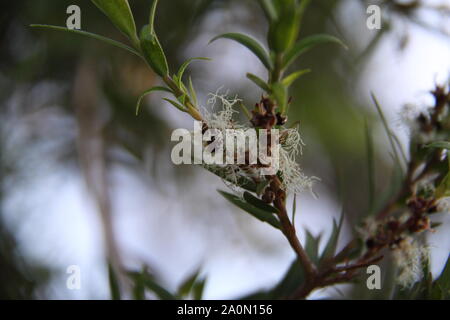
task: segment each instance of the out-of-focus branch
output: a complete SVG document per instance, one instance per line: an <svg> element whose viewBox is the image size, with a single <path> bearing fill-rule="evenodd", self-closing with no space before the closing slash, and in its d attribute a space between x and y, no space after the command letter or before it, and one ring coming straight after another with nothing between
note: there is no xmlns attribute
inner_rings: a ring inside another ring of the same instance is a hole
<svg viewBox="0 0 450 320"><path fill-rule="evenodd" d="M76 73L73 90L73 105L75 110L78 127L77 146L78 157L81 171L88 191L96 205L102 223L103 229L104 243L107 259L114 271L118 276L120 285L123 289L126 284L126 279L122 274L122 262L117 242L114 233L109 185L108 178L108 167L105 156L105 142L102 130L103 126L100 115L100 109L98 106L98 89L96 83L95 73L91 71L95 65L89 61L82 61Z"/></svg>

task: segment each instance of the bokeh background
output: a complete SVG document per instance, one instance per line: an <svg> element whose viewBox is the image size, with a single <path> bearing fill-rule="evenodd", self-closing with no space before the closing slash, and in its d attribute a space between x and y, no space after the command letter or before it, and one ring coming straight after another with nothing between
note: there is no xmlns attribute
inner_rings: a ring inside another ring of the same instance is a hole
<svg viewBox="0 0 450 320"><path fill-rule="evenodd" d="M193 128L192 120L163 102L157 93L147 98L139 116L134 113L136 99L142 91L158 83L157 77L136 57L98 42L72 34L31 29L28 24L39 23L65 26L68 6L76 3L82 10L82 29L125 41L98 9L88 0L1 1L0 27L0 299L109 299L108 259L131 271L146 265L159 283L172 290L198 267L206 278L205 299L231 299L275 285L295 258L282 235L228 204L215 190L227 187L214 176L199 167L172 165L170 134L174 128ZM307 145L300 161L306 172L321 179L314 189L320 198L307 194L298 196L296 221L301 239L305 227L315 234L330 234L332 218L346 211L346 224L341 243L351 236L352 226L367 211L369 199L365 122L370 126L375 145L377 195L389 188L393 165L386 137L370 97L371 91L377 96L392 128L406 146L409 132L402 123L402 108L408 103L424 109L433 102L428 92L437 84L444 84L450 76L450 0L423 0L415 7L407 1L313 0L305 18L301 36L325 32L338 36L348 45L349 50L327 45L304 55L298 66L313 69L294 86L289 122L299 120L301 133ZM212 58L212 62L197 62L188 70L206 108L208 93L222 91L237 94L250 106L258 101L261 93L245 76L248 71L264 77L264 68L249 51L230 41L219 41L208 45L209 39L222 32L245 32L265 42L266 22L256 0L162 0L157 15L156 28L173 70L189 57L204 56ZM439 274L450 248L449 217L441 216L442 230L428 237L432 252L432 271ZM383 28L370 31L366 26L368 4L382 4ZM151 0L130 0L138 27L146 23ZM71 265L81 266L82 290L70 290L66 288L67 268ZM351 296L351 289L317 291L312 298Z"/></svg>

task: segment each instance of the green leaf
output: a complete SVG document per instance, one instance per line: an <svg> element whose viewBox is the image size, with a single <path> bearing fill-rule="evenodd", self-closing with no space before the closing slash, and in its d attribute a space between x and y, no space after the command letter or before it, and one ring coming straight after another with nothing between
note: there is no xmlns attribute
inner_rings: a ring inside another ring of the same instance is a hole
<svg viewBox="0 0 450 320"><path fill-rule="evenodd" d="M306 230L306 234L305 251L306 251L308 255L314 263L318 263L319 259L319 245L321 236L315 237L308 231L310 230Z"/></svg>
<svg viewBox="0 0 450 320"><path fill-rule="evenodd" d="M394 154L394 159L399 169L403 168L402 167L399 155L397 150L393 132L392 131L389 127L388 123L385 117L381 107L377 99L373 93L371 93L371 97L375 105L383 124L385 130L389 140L391 147L392 150Z"/></svg>
<svg viewBox="0 0 450 320"><path fill-rule="evenodd" d="M285 5L289 3L288 1L284 0L270 0L272 3L277 13L279 14L282 10L284 6Z"/></svg>
<svg viewBox="0 0 450 320"><path fill-rule="evenodd" d="M306 52L310 49L320 44L329 43L335 43L339 44L345 48L347 48L343 42L337 38L333 36L324 34L319 34L311 36L305 38L296 43L285 55L283 65L283 69L288 67L291 64L302 54Z"/></svg>
<svg viewBox="0 0 450 320"><path fill-rule="evenodd" d="M322 262L328 259L333 257L335 253L339 238L340 232L342 228L344 218L344 214L342 212L338 223L334 218L333 223L333 227L331 235L327 244L324 250L320 259Z"/></svg>
<svg viewBox="0 0 450 320"><path fill-rule="evenodd" d="M450 171L443 179L435 191L435 197L439 199L439 198L448 197L450 196Z"/></svg>
<svg viewBox="0 0 450 320"><path fill-rule="evenodd" d="M263 9L264 13L265 13L267 18L271 21L274 21L278 19L278 14L272 2L272 0L259 0L260 4Z"/></svg>
<svg viewBox="0 0 450 320"><path fill-rule="evenodd" d="M217 166L212 166L204 165L203 167L210 172L214 174L224 180L230 183L239 185L239 187L251 192L256 192L257 185L252 181L242 176L239 176L235 182L234 180L229 178L229 173L226 168L222 168Z"/></svg>
<svg viewBox="0 0 450 320"><path fill-rule="evenodd" d="M189 90L190 96L192 100L193 101L195 106L198 106L198 100L196 92L193 84L192 79L193 78L189 77Z"/></svg>
<svg viewBox="0 0 450 320"><path fill-rule="evenodd" d="M110 287L111 299L114 300L121 300L121 295L119 286L118 282L117 277L114 270L112 265L110 264L112 263L108 263L109 286Z"/></svg>
<svg viewBox="0 0 450 320"><path fill-rule="evenodd" d="M278 82L272 84L272 94L275 99L277 102L281 113L284 114L286 110L287 106L287 93L288 95L287 89L282 83Z"/></svg>
<svg viewBox="0 0 450 320"><path fill-rule="evenodd" d="M162 91L171 93L173 92L169 89L164 87L156 86L149 89L142 93L137 102L136 107L136 115L138 115L140 109L141 103L144 97L151 93L155 91Z"/></svg>
<svg viewBox="0 0 450 320"><path fill-rule="evenodd" d="M159 0L154 0L152 4L151 10L150 11L149 20L150 32L153 34L155 34L154 25L156 13L156 11L158 3Z"/></svg>
<svg viewBox="0 0 450 320"><path fill-rule="evenodd" d="M297 209L297 196L295 193L293 196L292 214L292 223L295 227L295 221Z"/></svg>
<svg viewBox="0 0 450 320"><path fill-rule="evenodd" d="M136 282L140 283L146 288L157 295L160 299L165 300L176 300L176 297L167 290L161 286L154 280L152 276L145 271L141 272L143 273L134 272L130 272L128 273L131 278Z"/></svg>
<svg viewBox="0 0 450 320"><path fill-rule="evenodd" d="M282 53L291 48L294 44L297 38L299 33L302 13L302 9L297 5L295 0L285 0L280 12L280 18L275 22L271 24L269 31L269 44L271 49L278 53ZM305 1L301 4L305 3Z"/></svg>
<svg viewBox="0 0 450 320"><path fill-rule="evenodd" d="M137 36L137 32L135 23L131 9L129 5L128 0L91 0L111 21L114 25L132 41L134 45L138 45L139 41Z"/></svg>
<svg viewBox="0 0 450 320"><path fill-rule="evenodd" d="M271 181L269 180L265 180L259 183L258 184L256 188L256 194L260 195L259 196L263 194L266 188L270 185Z"/></svg>
<svg viewBox="0 0 450 320"><path fill-rule="evenodd" d="M212 59L208 58L200 57L196 57L194 58L188 59L187 61L183 63L183 64L180 68L177 75L178 85L180 87L182 86L181 81L182 83L182 78L186 69L193 61L198 60L205 60L209 61Z"/></svg>
<svg viewBox="0 0 450 320"><path fill-rule="evenodd" d="M132 289L133 298L136 300L145 300L145 287L140 283L135 283Z"/></svg>
<svg viewBox="0 0 450 320"><path fill-rule="evenodd" d="M180 103L183 107L184 106L186 102L187 95L188 94L184 93L182 95L177 98L177 99Z"/></svg>
<svg viewBox="0 0 450 320"><path fill-rule="evenodd" d="M79 30L74 30L63 27L50 25L40 24L33 24L29 27L44 29L48 29L58 31L62 31L76 34L89 37L106 43L114 46L128 51L141 58L142 58L141 54L132 48L122 43L103 36L88 32Z"/></svg>
<svg viewBox="0 0 450 320"><path fill-rule="evenodd" d="M150 66L159 76L163 77L169 75L169 69L166 57L158 39L155 33L151 31L150 25L147 25L142 28L140 39L141 46L145 59Z"/></svg>
<svg viewBox="0 0 450 320"><path fill-rule="evenodd" d="M374 209L375 189L375 175L374 154L374 150L372 134L368 123L366 119L365 124L366 141L367 151L367 158L368 182L369 204L368 203L369 208L368 213L372 213Z"/></svg>
<svg viewBox="0 0 450 320"><path fill-rule="evenodd" d="M206 278L203 279L195 283L192 290L193 291L193 295L195 300L202 300L205 286L206 282Z"/></svg>
<svg viewBox="0 0 450 320"><path fill-rule="evenodd" d="M293 82L294 82L300 77L303 75L308 73L312 71L309 69L304 69L306 70L301 70L293 73L286 77L282 80L282 84L287 88L291 86Z"/></svg>
<svg viewBox="0 0 450 320"><path fill-rule="evenodd" d="M450 299L450 256L449 256L446 263L445 267L436 281L436 284L439 285L442 290L443 295L446 299Z"/></svg>
<svg viewBox="0 0 450 320"><path fill-rule="evenodd" d="M240 198L232 194L223 191L217 190L221 195L229 201L241 209L247 212L259 220L267 223L278 229L282 229L280 223L276 217L271 213L260 209L244 201Z"/></svg>
<svg viewBox="0 0 450 320"><path fill-rule="evenodd" d="M181 297L187 297L193 288L200 273L200 269L198 269L183 282L180 286L178 290L178 295Z"/></svg>
<svg viewBox="0 0 450 320"><path fill-rule="evenodd" d="M210 42L211 43L217 40L217 39L224 38L233 40L248 48L252 52L256 55L268 70L272 70L273 66L270 58L267 52L258 41L246 35L238 33L226 33L217 36L213 38Z"/></svg>
<svg viewBox="0 0 450 320"><path fill-rule="evenodd" d="M284 299L288 298L305 282L306 278L303 269L303 265L302 267L296 258L292 263L284 276L280 282L276 285L274 289L271 290L269 299Z"/></svg>
<svg viewBox="0 0 450 320"><path fill-rule="evenodd" d="M446 141L438 141L429 144L424 147L429 148L434 148L450 150L450 142Z"/></svg>
<svg viewBox="0 0 450 320"><path fill-rule="evenodd" d="M257 76L253 74L249 73L246 74L247 78L251 80L253 82L259 87L266 92L270 94L271 90L268 84L263 80Z"/></svg>
<svg viewBox="0 0 450 320"><path fill-rule="evenodd" d="M187 111L184 106L183 106L177 102L173 100L165 98L162 99L168 102L178 109L183 112L187 112Z"/></svg>
<svg viewBox="0 0 450 320"><path fill-rule="evenodd" d="M266 203L260 199L254 196L250 193L248 192L244 192L243 196L245 201L250 204L260 209L270 213L277 213L280 211L274 207Z"/></svg>

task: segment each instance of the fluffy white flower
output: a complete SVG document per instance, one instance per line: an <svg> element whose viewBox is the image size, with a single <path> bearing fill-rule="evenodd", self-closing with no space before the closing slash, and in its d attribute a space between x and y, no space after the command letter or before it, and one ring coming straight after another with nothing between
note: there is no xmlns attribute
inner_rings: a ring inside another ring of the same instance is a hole
<svg viewBox="0 0 450 320"><path fill-rule="evenodd" d="M282 136L285 137L279 149L280 172L286 191L298 194L306 190L311 191L312 193L312 188L315 181L320 179L316 177L309 177L304 174L296 159L297 155L302 153L303 146L305 145L297 129L288 129L283 131Z"/></svg>
<svg viewBox="0 0 450 320"><path fill-rule="evenodd" d="M412 238L408 237L400 242L393 252L394 261L399 269L397 281L400 285L407 288L412 286L423 278L423 265L428 262L428 250Z"/></svg>
<svg viewBox="0 0 450 320"><path fill-rule="evenodd" d="M435 140L435 136L434 132L426 133L420 130L418 119L420 115L424 116L428 121L431 114L424 109L412 104L404 105L399 114L400 122L399 120L399 125L403 126L406 125L407 130L412 139L418 143L425 144L431 142Z"/></svg>
<svg viewBox="0 0 450 320"><path fill-rule="evenodd" d="M376 234L378 230L380 225L375 216L370 216L366 218L363 220L361 227L355 227L356 231L363 239L367 240L367 239L372 237Z"/></svg>
<svg viewBox="0 0 450 320"><path fill-rule="evenodd" d="M237 113L234 109L235 105L242 101L236 97L231 99L225 94L219 94L219 90L215 93L209 94L208 104L211 110L204 109L203 112L204 120L210 129L217 129L225 131L227 129L237 129L242 127L234 122L232 118L234 113Z"/></svg>
<svg viewBox="0 0 450 320"><path fill-rule="evenodd" d="M319 179L315 177L309 177L304 174L300 166L297 162L297 156L302 153L302 149L304 144L297 129L285 129L280 133L283 137L282 141L277 145L272 147L272 154L278 151L279 157L279 172L282 178L285 190L292 193L299 193L308 190L312 192L313 183ZM250 127L239 124L233 121L233 116L236 112L234 108L241 100L236 97L230 99L226 94L222 94L218 91L209 95L208 105L210 110L203 110L202 112L205 122L209 129L214 129L221 130L224 134L227 129L250 129ZM259 180L263 178L262 169L248 167L244 168L237 164L223 164L216 167L226 171L226 178L224 181L229 187L235 191L239 191L239 180L243 177L251 179L255 178ZM213 169L210 165L208 169Z"/></svg>
<svg viewBox="0 0 450 320"><path fill-rule="evenodd" d="M450 197L446 197L439 199L439 201L437 203L437 211L439 212L446 213L450 213Z"/></svg>

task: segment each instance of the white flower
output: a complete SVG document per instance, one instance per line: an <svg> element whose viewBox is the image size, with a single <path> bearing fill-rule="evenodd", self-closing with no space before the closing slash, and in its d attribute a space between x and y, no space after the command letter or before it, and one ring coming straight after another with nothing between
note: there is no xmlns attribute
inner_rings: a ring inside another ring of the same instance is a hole
<svg viewBox="0 0 450 320"><path fill-rule="evenodd" d="M366 240L374 236L375 236L378 231L380 225L375 216L370 216L366 218L363 220L361 227L355 227L356 231L362 238Z"/></svg>
<svg viewBox="0 0 450 320"><path fill-rule="evenodd" d="M437 203L437 211L443 213L450 213L450 197L445 197L440 199L439 199Z"/></svg>
<svg viewBox="0 0 450 320"><path fill-rule="evenodd" d="M205 109L203 111L204 120L207 125L209 129L217 129L225 131L227 129L236 129L241 127L232 120L234 112L235 114L234 106L242 101L236 97L232 99L228 98L225 94L219 94L219 90L215 93L209 94L208 104L210 105L211 109L210 111ZM214 110L219 108L221 110Z"/></svg>
<svg viewBox="0 0 450 320"><path fill-rule="evenodd" d="M402 287L410 288L417 282L423 278L423 265L428 262L428 250L412 238L408 237L400 242L397 247L393 251L393 255L394 261L399 269L397 281Z"/></svg>
<svg viewBox="0 0 450 320"><path fill-rule="evenodd" d="M430 113L423 109L421 110L418 106L410 104L403 105L403 107L399 115L400 119L399 123L406 125L408 133L414 141L421 144L425 144L431 142L435 139L435 134L432 132L426 133L420 130L420 126L418 120L419 116L423 116L428 122L430 119Z"/></svg>
<svg viewBox="0 0 450 320"><path fill-rule="evenodd" d="M279 168L284 186L287 192L291 192L297 194L307 190L312 192L312 188L315 181L320 180L316 177L309 177L305 175L296 160L296 155L301 151L302 141L296 129L289 133L286 141L286 145L279 148ZM292 134L295 130L296 134Z"/></svg>
<svg viewBox="0 0 450 320"><path fill-rule="evenodd" d="M280 133L283 137L282 141L277 145L272 147L272 153L279 152L279 172L282 178L284 188L287 192L298 193L308 190L312 192L313 183L319 179L315 177L309 177L304 174L296 160L297 156L302 153L302 148L305 145L297 129L285 129ZM220 89L215 93L210 93L208 103L210 106L210 110L203 110L202 112L205 122L209 129L217 129L224 133L228 129L239 129L246 130L252 127L236 123L233 119L235 105L242 101L236 97L230 98L225 94L220 94ZM226 171L226 178L225 183L236 192L239 188L239 179L242 177L259 180L263 179L263 169L259 169L235 164L224 164L216 167ZM210 170L213 167L209 166Z"/></svg>
<svg viewBox="0 0 450 320"><path fill-rule="evenodd" d="M410 133L415 131L419 128L418 127L417 119L421 112L417 106L412 104L405 104L401 109L399 113L399 124L401 124L406 125Z"/></svg>

